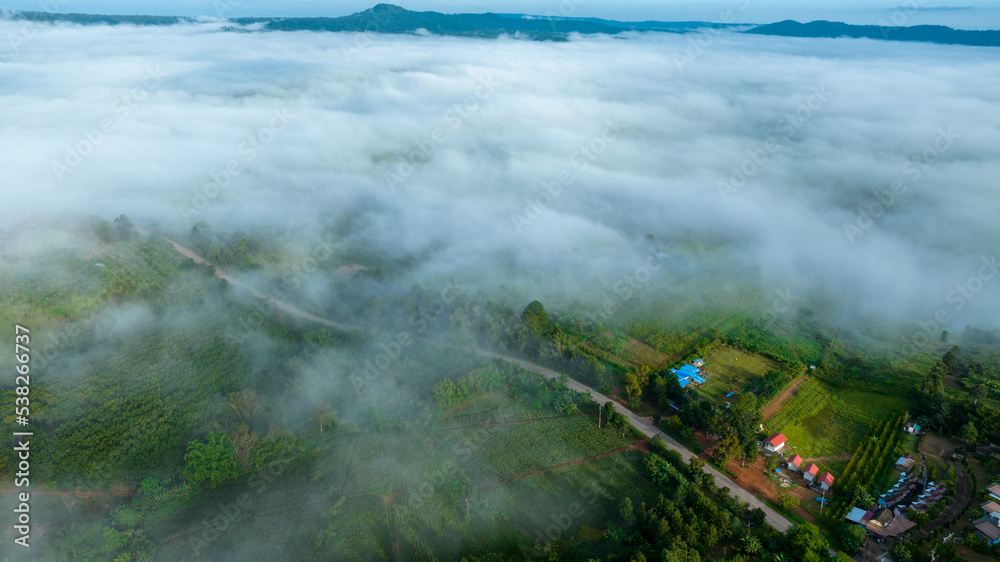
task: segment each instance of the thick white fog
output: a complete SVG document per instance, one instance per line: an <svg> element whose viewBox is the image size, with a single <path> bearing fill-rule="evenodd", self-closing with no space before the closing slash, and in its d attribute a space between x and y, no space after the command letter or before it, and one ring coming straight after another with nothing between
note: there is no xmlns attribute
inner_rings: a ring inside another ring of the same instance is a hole
<svg viewBox="0 0 1000 562"><path fill-rule="evenodd" d="M172 27L34 26L2 20L0 34L9 44L0 57L0 151L4 156L2 222L6 230L49 217L128 214L137 224L181 231L198 221L229 228L275 225L307 230L345 212L359 216L358 236L391 255L420 258L407 283L429 276L460 277L476 288L529 282L543 296L578 289L600 291L650 256L649 233L662 250L687 242L700 243L703 251L684 250L688 266L701 263L770 288L820 289L839 298L840 316L927 320L943 307L956 322L996 326L1000 302L1000 196L1000 49L852 40L789 39L731 34L637 34L543 42L368 34L220 32L218 22Z"/></svg>

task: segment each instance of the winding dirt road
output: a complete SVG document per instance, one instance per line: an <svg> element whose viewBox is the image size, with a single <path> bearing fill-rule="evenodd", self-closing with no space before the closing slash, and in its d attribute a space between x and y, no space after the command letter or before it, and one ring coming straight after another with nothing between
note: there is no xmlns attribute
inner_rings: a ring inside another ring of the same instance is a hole
<svg viewBox="0 0 1000 562"><path fill-rule="evenodd" d="M670 449L677 450L687 463L694 454L665 433L612 399L571 378L567 384L572 389L587 394L599 404L610 403L630 421L631 425L648 437L660 436ZM764 512L766 523L780 532L785 532L792 527L792 523L755 496L709 465L705 465L704 470L715 476L715 486L728 488L733 496ZM259 298L266 299L279 309L289 314L325 325L345 330L361 329L357 326L339 323L315 316L289 304L270 298L215 267L215 275L233 284L243 287ZM477 353L483 356L507 361L548 378L557 379L561 377L559 373L523 360L504 355L477 349ZM201 264L214 265L178 243L163 237L168 242L181 254ZM147 235L148 231L136 230Z"/></svg>

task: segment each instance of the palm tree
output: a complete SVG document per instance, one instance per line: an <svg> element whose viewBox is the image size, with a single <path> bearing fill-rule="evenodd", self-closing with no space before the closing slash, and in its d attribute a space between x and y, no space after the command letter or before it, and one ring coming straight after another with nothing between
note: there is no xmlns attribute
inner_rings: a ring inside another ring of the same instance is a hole
<svg viewBox="0 0 1000 562"><path fill-rule="evenodd" d="M758 538L753 536L747 536L742 539L744 546L744 550L749 554L759 554L763 548L762 544Z"/></svg>

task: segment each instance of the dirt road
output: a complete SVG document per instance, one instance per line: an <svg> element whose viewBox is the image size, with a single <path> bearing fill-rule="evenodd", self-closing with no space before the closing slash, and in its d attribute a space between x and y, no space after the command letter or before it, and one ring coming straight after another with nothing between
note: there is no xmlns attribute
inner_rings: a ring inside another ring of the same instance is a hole
<svg viewBox="0 0 1000 562"><path fill-rule="evenodd" d="M267 296L216 267L214 271L216 276L232 284L237 285L247 290L256 297L266 300L278 309L291 315L310 320L314 322L344 330L351 330L360 329L359 326L334 322L314 315L304 311L290 304L275 300ZM173 245L176 251L200 264L214 265L192 251L176 242L165 237L160 237L164 240ZM136 230L143 234L148 234L148 231Z"/></svg>
<svg viewBox="0 0 1000 562"><path fill-rule="evenodd" d="M803 375L790 383L781 393L767 404L762 410L763 420L766 421L775 415L779 411L786 401L794 396L799 385L806 380L807 375Z"/></svg>
<svg viewBox="0 0 1000 562"><path fill-rule="evenodd" d="M606 396L570 378L567 385L572 389L588 394L597 402L602 405L609 402L630 421L631 425L648 437L660 436L669 447L678 451L687 463L694 454L663 432L625 407ZM733 481L707 464L703 469L715 477L715 486L728 488L733 496L747 503L752 507L761 509L765 514L765 521L779 532L786 532L793 524L764 503L752 494L737 485ZM267 299L281 310L298 317L346 330L360 329L356 326L338 323L312 315L289 304L274 300L239 281L215 267L215 273L218 277L245 288L259 298ZM548 378L559 379L561 374L523 360L483 350L477 350L480 355L514 363ZM212 265L203 258L176 242L163 237L180 253L199 263ZM136 230L147 235L148 232Z"/></svg>

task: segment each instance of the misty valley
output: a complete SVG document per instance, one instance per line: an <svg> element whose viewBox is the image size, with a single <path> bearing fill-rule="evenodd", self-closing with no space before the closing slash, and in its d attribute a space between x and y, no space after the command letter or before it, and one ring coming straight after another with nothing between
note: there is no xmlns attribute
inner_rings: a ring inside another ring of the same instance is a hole
<svg viewBox="0 0 1000 562"><path fill-rule="evenodd" d="M194 14L114 15L2 9L1 96L7 109L0 138L5 164L0 222L0 318L7 351L0 353L0 417L10 433L0 453L0 551L4 560L275 560L743 562L997 560L1000 556L1000 150L1000 31L969 29L919 24L962 14L895 6L880 24L756 20L749 3L733 2L712 21L622 21L587 16L612 7L571 1L526 14L415 11L385 4L337 18L277 15L229 1Z"/></svg>

